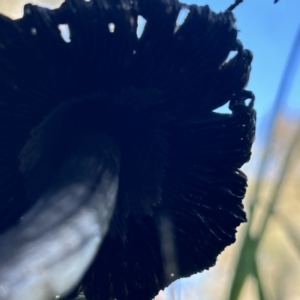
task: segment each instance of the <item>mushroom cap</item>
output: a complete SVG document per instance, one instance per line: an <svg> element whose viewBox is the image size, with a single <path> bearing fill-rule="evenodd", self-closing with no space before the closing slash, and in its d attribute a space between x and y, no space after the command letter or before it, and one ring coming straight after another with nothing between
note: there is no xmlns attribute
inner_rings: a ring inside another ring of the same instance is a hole
<svg viewBox="0 0 300 300"><path fill-rule="evenodd" d="M0 213L0 228L2 232L13 226L36 201L53 179L63 160L78 147L82 136L104 131L112 136L120 150L120 185L117 203L109 231L96 258L82 282L87 299L151 299L162 289L178 278L186 277L213 266L219 253L235 241L236 228L246 220L242 202L246 192L247 178L239 168L250 159L255 130L254 95L245 90L251 67L252 54L237 40L234 15L229 11L214 14L208 6L184 5L175 0L90 0L67 0L60 8L52 10L28 4L21 19L13 20L0 15ZM147 20L142 35L138 37L136 31L139 16ZM189 13L181 26L176 25L177 16L184 7ZM231 113L221 114L214 111L228 102ZM65 41L60 30L63 24L70 34L70 41ZM234 57L227 61L230 51L238 51Z"/></svg>

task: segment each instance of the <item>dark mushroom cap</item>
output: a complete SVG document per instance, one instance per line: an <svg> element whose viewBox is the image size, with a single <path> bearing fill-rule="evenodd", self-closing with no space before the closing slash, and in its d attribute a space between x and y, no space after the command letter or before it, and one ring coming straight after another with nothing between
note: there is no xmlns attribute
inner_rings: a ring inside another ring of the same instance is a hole
<svg viewBox="0 0 300 300"><path fill-rule="evenodd" d="M235 241L236 227L246 220L242 202L246 190L247 178L239 169L250 158L255 129L255 112L253 108L253 94L245 90L249 75L252 56L237 39L234 15L229 11L217 14L211 11L208 6L184 5L175 0L90 0L67 0L59 9L51 10L32 5L26 5L22 19L14 20L0 15L0 225L2 232L14 225L18 220L34 203L53 178L62 161L71 153L85 134L105 131L112 135L119 146L121 155L119 196L110 230L83 282L87 298L108 300L151 299L162 289L176 279L189 276L213 266L219 253ZM175 26L178 15L183 6L190 11L182 26ZM137 16L141 16L147 21L142 36L137 38ZM63 40L58 25L67 24L70 34L70 43ZM228 102L232 113L222 114L213 111ZM237 54L227 62L228 53L235 50ZM250 98L248 106L245 101Z"/></svg>

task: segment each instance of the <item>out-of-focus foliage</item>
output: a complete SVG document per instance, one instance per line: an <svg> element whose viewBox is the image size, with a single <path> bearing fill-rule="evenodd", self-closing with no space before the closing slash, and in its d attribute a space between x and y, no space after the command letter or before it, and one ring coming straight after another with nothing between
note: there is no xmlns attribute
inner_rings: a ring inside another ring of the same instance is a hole
<svg viewBox="0 0 300 300"><path fill-rule="evenodd" d="M269 153L264 162L266 170L258 180L250 182L252 186L249 196L250 211L249 222L244 234L244 240L238 255L238 259L228 300L246 299L245 293L247 286L252 280L252 287L255 291L256 296L251 295L251 299L299 299L300 289L297 283L300 279L300 229L299 225L300 209L300 122L300 118L294 120L281 116L275 124L274 137Z"/></svg>
<svg viewBox="0 0 300 300"><path fill-rule="evenodd" d="M28 3L37 4L50 7L57 7L61 6L59 5L65 1L63 0L1 0L0 3L0 13L2 13L14 19L21 17L23 14L23 9L24 5Z"/></svg>
<svg viewBox="0 0 300 300"><path fill-rule="evenodd" d="M258 299L291 299L300 295L300 289L296 291L300 277L300 227L298 223L300 215L300 132L300 118L292 122L290 118L285 119L280 115L284 102L287 97L298 66L300 53L300 27L291 51L274 104L272 119L268 134L267 142L263 151L262 159L250 196L249 220L240 253L229 295L230 300L238 300L242 289L249 278L255 279Z"/></svg>

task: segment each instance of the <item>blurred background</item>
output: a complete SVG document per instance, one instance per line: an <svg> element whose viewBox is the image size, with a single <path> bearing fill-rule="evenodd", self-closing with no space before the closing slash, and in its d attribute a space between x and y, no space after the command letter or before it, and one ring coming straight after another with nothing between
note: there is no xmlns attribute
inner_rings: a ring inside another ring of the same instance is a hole
<svg viewBox="0 0 300 300"><path fill-rule="evenodd" d="M257 136L251 162L243 167L249 178L249 186L246 198L244 201L248 216L248 223L239 227L236 244L226 248L219 258L217 264L209 270L186 279L178 280L165 290L160 292L155 300L260 300L300 300L300 131L300 0L281 0L275 5L272 0L244 0L235 10L240 39L245 47L253 52L252 72L248 88L256 94L257 124ZM13 18L21 17L23 13L23 5L29 2L51 7L58 7L64 0L0 0L0 12ZM185 0L187 4L208 5L216 12L224 11L234 0L209 0L205 1ZM226 111L228 107L223 107L220 111Z"/></svg>

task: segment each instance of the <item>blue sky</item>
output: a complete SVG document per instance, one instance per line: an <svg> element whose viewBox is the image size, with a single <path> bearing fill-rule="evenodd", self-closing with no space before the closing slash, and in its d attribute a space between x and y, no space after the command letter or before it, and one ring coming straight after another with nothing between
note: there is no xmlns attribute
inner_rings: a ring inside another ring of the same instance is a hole
<svg viewBox="0 0 300 300"><path fill-rule="evenodd" d="M252 51L254 55L254 59L252 65L252 71L248 89L252 90L256 96L256 106L258 113L259 126L270 110L275 97L290 50L295 38L297 30L300 25L300 0L280 0L277 4L273 4L273 0L245 0L234 10L237 20L236 25L239 32L239 38L242 42L244 46ZM300 69L299 67L290 92L287 96L285 110L291 113L296 113L300 114ZM195 1L186 0L185 3L194 3L200 5L208 4L216 12L226 9L229 5L233 3L233 0L225 0Z"/></svg>
<svg viewBox="0 0 300 300"><path fill-rule="evenodd" d="M244 46L252 51L254 55L252 66L252 71L248 89L252 90L256 96L256 107L258 115L258 137L267 123L282 75L293 43L300 23L300 0L281 0L275 5L272 0L245 0L234 11L237 20L236 25L239 32L239 38L242 42ZM284 110L291 114L300 114L300 68L298 68L296 76L292 84L292 88L284 100L286 104ZM198 5L203 5L207 4L216 12L223 11L235 1L231 0L224 0L196 1L186 0L185 3L194 3ZM299 66L300 55L299 52L298 61Z"/></svg>

